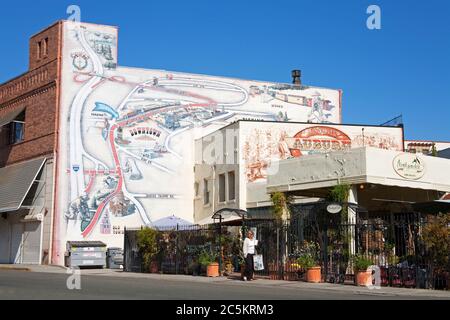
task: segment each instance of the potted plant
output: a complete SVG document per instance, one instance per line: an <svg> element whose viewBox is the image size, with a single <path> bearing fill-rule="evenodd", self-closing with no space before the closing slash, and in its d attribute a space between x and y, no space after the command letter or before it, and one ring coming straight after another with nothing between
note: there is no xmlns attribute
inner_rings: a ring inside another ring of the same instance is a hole
<svg viewBox="0 0 450 320"><path fill-rule="evenodd" d="M216 261L217 259L217 255L209 252L205 250L200 254L199 258L199 262L202 266L206 267L206 273L207 277L217 277L220 275L219 272L219 265Z"/></svg>
<svg viewBox="0 0 450 320"><path fill-rule="evenodd" d="M313 283L321 283L321 268L318 261L318 247L315 243L311 243L305 242L302 249L300 251L299 256L297 259L297 266L306 273L306 281Z"/></svg>
<svg viewBox="0 0 450 320"><path fill-rule="evenodd" d="M371 286L372 284L372 272L370 269L368 272L368 268L372 265L372 261L366 258L361 255L355 255L352 260L353 260L353 264L356 275L355 280L356 278L356 285L359 286Z"/></svg>
<svg viewBox="0 0 450 320"><path fill-rule="evenodd" d="M158 241L158 231L150 228L145 228L137 231L137 244L142 255L143 259L143 264L146 271L153 273L158 273L158 264L154 259L159 252Z"/></svg>
<svg viewBox="0 0 450 320"><path fill-rule="evenodd" d="M321 268L318 264L317 262L311 254L304 254L297 259L297 263L300 268L305 271L306 271L306 280L307 282L316 283L320 283L321 281Z"/></svg>

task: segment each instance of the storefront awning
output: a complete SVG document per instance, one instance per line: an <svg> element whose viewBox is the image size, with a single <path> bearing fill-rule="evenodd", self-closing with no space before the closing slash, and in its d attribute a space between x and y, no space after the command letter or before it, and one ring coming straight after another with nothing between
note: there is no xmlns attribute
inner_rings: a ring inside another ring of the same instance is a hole
<svg viewBox="0 0 450 320"><path fill-rule="evenodd" d="M43 166L46 161L46 158L40 158L10 166L2 168L0 168L0 213L15 211L19 210L22 206L25 199Z"/></svg>
<svg viewBox="0 0 450 320"><path fill-rule="evenodd" d="M433 214L444 213L442 214L450 213L450 200L440 200L436 201L424 202L412 204L413 208L417 211L423 213L429 214Z"/></svg>
<svg viewBox="0 0 450 320"><path fill-rule="evenodd" d="M203 225L218 224L220 223L225 224L238 221L242 221L244 219L248 217L248 215L246 211L238 209L232 209L226 208L218 211L211 217L207 217L197 222L198 225Z"/></svg>
<svg viewBox="0 0 450 320"><path fill-rule="evenodd" d="M19 108L5 114L1 116L0 117L0 127L4 126L14 121L25 109L26 108Z"/></svg>

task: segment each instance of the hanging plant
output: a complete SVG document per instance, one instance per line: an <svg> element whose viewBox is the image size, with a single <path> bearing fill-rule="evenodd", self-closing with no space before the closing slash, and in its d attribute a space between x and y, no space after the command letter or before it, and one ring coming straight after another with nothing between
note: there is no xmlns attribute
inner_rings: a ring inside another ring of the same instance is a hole
<svg viewBox="0 0 450 320"><path fill-rule="evenodd" d="M274 217L277 221L281 221L285 212L288 213L288 207L287 209L288 200L285 194L281 192L276 192L272 194L271 195L271 199L273 203L273 213Z"/></svg>
<svg viewBox="0 0 450 320"><path fill-rule="evenodd" d="M347 184L338 184L331 189L327 199L329 201L336 202L342 204L347 203L350 194L351 186ZM341 218L344 223L348 221L348 206L343 206L343 208L341 212Z"/></svg>
<svg viewBox="0 0 450 320"><path fill-rule="evenodd" d="M330 201L341 203L343 203L347 202L349 197L351 186L347 184L338 184L331 189L328 198L329 202Z"/></svg>

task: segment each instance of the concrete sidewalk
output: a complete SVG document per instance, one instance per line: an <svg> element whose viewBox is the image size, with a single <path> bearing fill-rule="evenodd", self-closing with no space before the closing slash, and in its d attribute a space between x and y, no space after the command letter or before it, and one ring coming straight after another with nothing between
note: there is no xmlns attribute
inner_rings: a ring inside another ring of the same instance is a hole
<svg viewBox="0 0 450 320"><path fill-rule="evenodd" d="M238 279L238 277L226 277L210 278L202 276L174 275L149 274L137 273L130 273L117 270L96 270L82 270L82 275L89 275L132 278L151 279L165 281L173 281L203 283L220 283L221 285L240 286L247 286L258 287L268 289L278 287L288 288L309 289L340 292L349 292L361 295L376 295L390 297L432 297L442 299L450 299L450 291L415 289L384 287L377 289L371 289L364 287L359 287L351 285L345 285L326 283L321 283L317 284L298 281L287 281L260 279L250 282L245 282Z"/></svg>
<svg viewBox="0 0 450 320"><path fill-rule="evenodd" d="M318 291L336 292L336 294L344 292L361 295L373 296L398 297L413 297L418 298L422 297L442 299L450 299L450 291L433 290L398 288L384 287L377 289L371 289L364 287L358 287L351 285L344 285L325 283L316 284L297 281L287 281L260 279L250 282L244 282L239 279L239 275L232 277L226 277L210 278L202 276L174 275L170 275L123 272L122 270L100 269L83 269L81 272L82 276L95 277L128 278L153 280L158 281L195 283L216 284L231 286L241 286L265 288L269 290L275 288L296 288L304 290L310 289ZM42 273L51 273L66 274L68 269L64 267L58 266L19 265L0 265L0 270L12 270Z"/></svg>

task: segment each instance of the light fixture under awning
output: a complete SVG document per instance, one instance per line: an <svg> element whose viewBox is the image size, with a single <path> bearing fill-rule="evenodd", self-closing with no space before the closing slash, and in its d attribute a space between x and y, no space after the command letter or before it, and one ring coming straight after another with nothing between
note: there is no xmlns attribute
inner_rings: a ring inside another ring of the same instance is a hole
<svg viewBox="0 0 450 320"><path fill-rule="evenodd" d="M25 107L21 108L19 108L14 110L14 111L9 112L4 115L0 117L0 128L14 121L25 109Z"/></svg>
<svg viewBox="0 0 450 320"><path fill-rule="evenodd" d="M22 206L29 192L38 176L46 161L45 157L36 159L2 168L0 168L0 213L10 212L19 210Z"/></svg>

